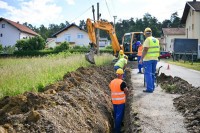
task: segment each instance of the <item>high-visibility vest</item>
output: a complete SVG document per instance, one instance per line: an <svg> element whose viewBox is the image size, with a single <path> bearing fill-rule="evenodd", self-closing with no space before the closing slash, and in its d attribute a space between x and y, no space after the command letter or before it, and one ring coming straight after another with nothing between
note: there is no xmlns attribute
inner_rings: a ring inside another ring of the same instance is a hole
<svg viewBox="0 0 200 133"><path fill-rule="evenodd" d="M143 46L142 45L138 47L138 54L136 55L141 56L142 56Z"/></svg>
<svg viewBox="0 0 200 133"><path fill-rule="evenodd" d="M160 48L158 39L157 39L153 37L150 37L146 39L149 39L150 44L149 47L148 51L145 57L147 58L150 57L159 57L160 52Z"/></svg>
<svg viewBox="0 0 200 133"><path fill-rule="evenodd" d="M124 58L124 54L121 55L120 53L118 57L119 59Z"/></svg>
<svg viewBox="0 0 200 133"><path fill-rule="evenodd" d="M111 93L112 103L115 104L124 104L126 99L126 97L124 91L121 90L120 86L123 81L122 79L114 79L114 81L113 79L109 85L110 89L111 89Z"/></svg>
<svg viewBox="0 0 200 133"><path fill-rule="evenodd" d="M124 58L119 59L117 62L116 62L114 66L120 66L118 67L122 68L126 65L124 64L127 64L127 60Z"/></svg>

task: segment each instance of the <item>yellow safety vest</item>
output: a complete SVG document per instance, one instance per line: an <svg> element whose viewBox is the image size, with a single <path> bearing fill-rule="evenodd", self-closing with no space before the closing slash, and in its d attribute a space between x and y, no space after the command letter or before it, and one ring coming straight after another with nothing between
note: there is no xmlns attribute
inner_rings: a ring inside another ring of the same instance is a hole
<svg viewBox="0 0 200 133"><path fill-rule="evenodd" d="M123 68L125 65L126 63L127 65L127 60L124 58L119 59L117 62L116 62L114 66L118 66L123 69Z"/></svg>
<svg viewBox="0 0 200 133"><path fill-rule="evenodd" d="M145 57L145 58L154 57L159 57L160 51L160 47L158 39L157 39L153 37L150 37L148 38L150 43L148 51Z"/></svg>

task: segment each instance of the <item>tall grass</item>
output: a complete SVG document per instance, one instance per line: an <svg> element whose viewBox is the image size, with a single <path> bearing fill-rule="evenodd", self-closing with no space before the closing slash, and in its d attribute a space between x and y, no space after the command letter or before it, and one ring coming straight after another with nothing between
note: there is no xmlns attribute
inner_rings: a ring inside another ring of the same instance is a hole
<svg viewBox="0 0 200 133"><path fill-rule="evenodd" d="M173 64L184 67L189 68L195 70L200 71L200 62L193 62L193 64L190 64L192 63L187 61L185 62L182 60L181 60L177 62L177 61L174 62L170 60L168 62L172 64Z"/></svg>
<svg viewBox="0 0 200 133"><path fill-rule="evenodd" d="M62 79L63 75L67 73L68 72L74 71L78 68L82 66L83 67L87 67L92 65L86 61L84 55L82 54L72 54L72 55L64 53L65 54L52 55L45 57L22 58L10 58L0 59L0 98L4 96L10 95L14 95L22 93L26 91L37 91L47 85L55 82ZM95 59L97 65L102 65L107 64L111 62L113 58L113 56L108 54L104 54L100 56L96 56Z"/></svg>

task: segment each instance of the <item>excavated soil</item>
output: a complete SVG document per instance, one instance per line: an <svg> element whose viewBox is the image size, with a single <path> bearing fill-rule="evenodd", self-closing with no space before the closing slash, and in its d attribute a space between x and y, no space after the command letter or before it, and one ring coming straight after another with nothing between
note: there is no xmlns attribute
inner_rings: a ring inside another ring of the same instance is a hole
<svg viewBox="0 0 200 133"><path fill-rule="evenodd" d="M165 74L161 73L161 74L159 77L159 82L161 83L161 87L167 92L170 93L174 93L181 94L181 96L174 99L174 106L175 106L177 110L181 112L185 118L185 124L188 131L188 132L195 133L199 133L200 131L200 91L200 87L196 88L197 87L194 87L186 81L178 77L166 76Z"/></svg>
<svg viewBox="0 0 200 133"><path fill-rule="evenodd" d="M24 133L37 133L41 132L56 133L60 133L64 132L69 133L79 133L77 132L86 133L108 133L112 132L113 126L113 108L112 106L109 87L108 86L111 80L115 78L116 76L113 69L113 64L106 66L99 66L101 67L94 66L87 68L82 67L78 69L74 72L70 72L63 76L63 80L45 87L43 92L35 93L37 92L27 92L23 94L16 96L11 97L7 96L0 100L0 133L13 133L17 132ZM123 132L137 131L138 126L129 126L134 119L130 120L130 118L134 118L134 114L130 112L130 104L131 103L127 102L125 113L125 118L124 123ZM130 70L131 69L127 69L127 75L125 81L126 81L130 90L132 89ZM129 98L132 94L129 94Z"/></svg>

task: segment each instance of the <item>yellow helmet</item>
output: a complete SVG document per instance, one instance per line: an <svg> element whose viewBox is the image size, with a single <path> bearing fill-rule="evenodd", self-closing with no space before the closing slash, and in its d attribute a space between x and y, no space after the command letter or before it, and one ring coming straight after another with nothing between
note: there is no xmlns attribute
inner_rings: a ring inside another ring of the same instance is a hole
<svg viewBox="0 0 200 133"><path fill-rule="evenodd" d="M119 68L118 70L117 68L116 74L122 74L120 75L124 74L124 73L123 69Z"/></svg>
<svg viewBox="0 0 200 133"><path fill-rule="evenodd" d="M124 54L123 50L120 50L119 53L120 55Z"/></svg>
<svg viewBox="0 0 200 133"><path fill-rule="evenodd" d="M144 30L144 34L146 34L148 31L149 33L153 31L148 27Z"/></svg>

